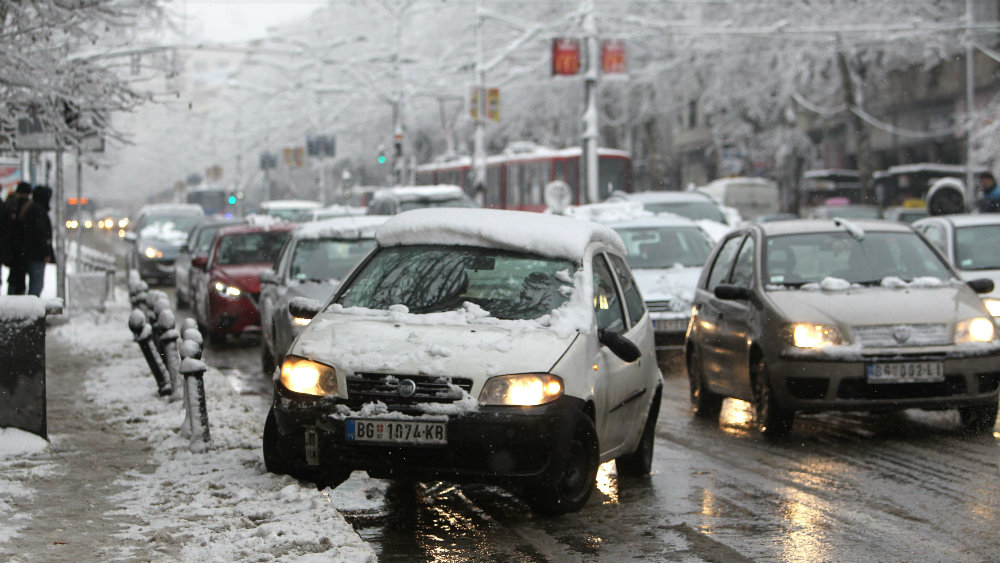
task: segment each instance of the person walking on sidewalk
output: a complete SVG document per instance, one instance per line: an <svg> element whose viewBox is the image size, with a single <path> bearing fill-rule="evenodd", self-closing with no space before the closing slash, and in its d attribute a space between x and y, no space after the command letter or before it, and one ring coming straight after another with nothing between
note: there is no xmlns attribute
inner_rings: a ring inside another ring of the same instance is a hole
<svg viewBox="0 0 1000 563"><path fill-rule="evenodd" d="M5 246L6 252L0 251L2 261L8 267L7 288L8 295L23 295L26 289L25 280L27 272L23 259L22 245L23 231L18 220L20 213L31 201L30 197L32 190L31 184L23 181L17 185L16 190L8 196L6 200L0 207L0 246Z"/></svg>
<svg viewBox="0 0 1000 563"><path fill-rule="evenodd" d="M22 208L17 216L22 228L22 245L23 259L28 278L28 293L40 297L44 282L45 264L55 262L55 256L52 242L53 234L49 213L52 190L48 186L40 185L33 190L30 203Z"/></svg>

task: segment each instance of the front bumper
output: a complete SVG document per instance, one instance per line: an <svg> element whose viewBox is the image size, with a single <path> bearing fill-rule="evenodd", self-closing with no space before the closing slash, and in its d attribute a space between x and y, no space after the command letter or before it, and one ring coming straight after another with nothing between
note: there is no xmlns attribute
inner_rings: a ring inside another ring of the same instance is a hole
<svg viewBox="0 0 1000 563"><path fill-rule="evenodd" d="M137 265L140 276L143 280L156 280L170 282L174 280L174 259L150 259L140 255L137 260Z"/></svg>
<svg viewBox="0 0 1000 563"><path fill-rule="evenodd" d="M943 354L853 357L810 357L799 354L786 354L768 363L768 372L777 400L782 407L802 411L845 410L884 410L908 408L941 409L953 408L998 399L1000 384L1000 354L994 353L989 355L965 356ZM944 381L899 383L869 383L866 376L866 365L875 362L926 362L943 363Z"/></svg>
<svg viewBox="0 0 1000 563"><path fill-rule="evenodd" d="M572 397L563 397L546 405L531 407L480 407L477 411L446 416L447 445L412 445L347 442L344 416L331 416L338 404L332 400L291 398L288 392L280 388L275 393L274 412L280 438L278 446L287 462L303 468L325 470L366 470L372 477L508 484L546 479L559 469L566 456L576 417L583 407L583 401ZM307 430L317 436L315 449L307 456L304 447ZM397 417L401 409L387 415ZM439 414L433 420L443 420ZM370 419L378 416L358 417Z"/></svg>

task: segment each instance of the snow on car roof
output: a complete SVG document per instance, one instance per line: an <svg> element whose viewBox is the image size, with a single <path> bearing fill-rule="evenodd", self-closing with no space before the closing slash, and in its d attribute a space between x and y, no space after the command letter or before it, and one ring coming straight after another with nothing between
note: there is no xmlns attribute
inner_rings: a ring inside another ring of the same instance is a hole
<svg viewBox="0 0 1000 563"><path fill-rule="evenodd" d="M625 221L646 216L651 216L652 212L645 210L641 202L630 200L617 200L597 203L578 205L568 207L565 212L566 216L603 223Z"/></svg>
<svg viewBox="0 0 1000 563"><path fill-rule="evenodd" d="M309 239L328 238L353 240L374 238L376 228L387 220L388 216L369 215L371 216L345 216L301 224L296 230L294 236L299 239Z"/></svg>
<svg viewBox="0 0 1000 563"><path fill-rule="evenodd" d="M416 186L402 186L382 189L376 192L373 197L375 199L387 197L403 201L409 201L422 199L427 200L433 200L450 199L464 196L464 192L459 186L444 184L438 185Z"/></svg>
<svg viewBox="0 0 1000 563"><path fill-rule="evenodd" d="M756 225L768 236L777 236L789 234L818 233L841 231L845 230L845 226L838 226L838 222L844 225L855 226L865 231L883 231L914 232L908 224L875 219L857 219L848 221L829 219L799 219L793 220L761 223Z"/></svg>
<svg viewBox="0 0 1000 563"><path fill-rule="evenodd" d="M620 236L610 228L600 224L561 216L529 212L471 208L451 208L449 209L421 209L404 212L386 221L376 232L376 239L381 246L396 246L418 244L450 245L488 247L576 260L582 258L587 246L593 242L600 242L610 246L624 255L625 248Z"/></svg>
<svg viewBox="0 0 1000 563"><path fill-rule="evenodd" d="M158 204L148 204L142 207L139 212L139 216L150 215L170 215L174 214L189 215L205 215L203 210L198 204L172 203L160 203Z"/></svg>
<svg viewBox="0 0 1000 563"><path fill-rule="evenodd" d="M935 219L947 221L957 227L973 226L996 225L1000 224L1000 214L990 213L982 214L961 214L941 216ZM920 221L922 225L928 219Z"/></svg>
<svg viewBox="0 0 1000 563"><path fill-rule="evenodd" d="M262 202L260 204L260 209L316 209L322 206L318 201L306 200L271 200Z"/></svg>
<svg viewBox="0 0 1000 563"><path fill-rule="evenodd" d="M670 227L691 227L702 228L697 222L689 218L674 214L668 213L657 214L637 217L628 219L603 223L608 226L616 229L621 228L647 228Z"/></svg>
<svg viewBox="0 0 1000 563"><path fill-rule="evenodd" d="M625 198L639 201L644 203L663 202L707 201L712 202L716 201L710 195L702 192L692 191L649 191L626 194Z"/></svg>

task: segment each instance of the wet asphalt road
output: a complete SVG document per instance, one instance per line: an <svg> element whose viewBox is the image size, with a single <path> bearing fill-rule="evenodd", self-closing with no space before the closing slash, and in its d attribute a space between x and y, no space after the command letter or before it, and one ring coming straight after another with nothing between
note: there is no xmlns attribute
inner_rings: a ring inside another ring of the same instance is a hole
<svg viewBox="0 0 1000 563"><path fill-rule="evenodd" d="M686 377L676 357L660 362L666 378L658 428L653 475L646 479L618 481L612 462L601 467L597 492L583 511L555 518L536 516L516 497L499 488L479 486L456 487L445 483L388 483L376 492L375 508L341 510L363 538L374 545L382 562L452 562L677 561L706 562L933 561L975 562L1000 561L1000 434L970 439L959 434L957 413L914 411L877 415L846 413L800 416L788 440L770 443L753 432L748 404L727 399L719 424L695 420L689 412ZM264 413L270 398L270 381L260 373L260 348L253 339L206 349L206 361L227 375L231 383Z"/></svg>

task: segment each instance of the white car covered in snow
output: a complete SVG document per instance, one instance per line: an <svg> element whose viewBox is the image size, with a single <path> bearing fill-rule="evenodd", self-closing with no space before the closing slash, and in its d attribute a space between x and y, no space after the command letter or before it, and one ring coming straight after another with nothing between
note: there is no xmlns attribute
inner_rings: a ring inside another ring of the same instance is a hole
<svg viewBox="0 0 1000 563"><path fill-rule="evenodd" d="M945 215L920 219L913 223L913 228L925 236L944 256L964 280L987 278L994 282L994 290L981 296L992 316L1000 318L1000 213L973 214Z"/></svg>
<svg viewBox="0 0 1000 563"><path fill-rule="evenodd" d="M648 314L628 268L621 238L611 229L595 223L545 214L481 209L421 209L391 218L376 230L376 249L359 265L326 304L294 301L292 315L313 320L292 345L275 379L273 404L265 425L263 445L267 470L336 486L354 470L365 470L373 477L498 483L518 490L537 511L556 513L578 510L588 501L600 463L616 459L619 475L643 475L649 473L662 384Z"/></svg>

